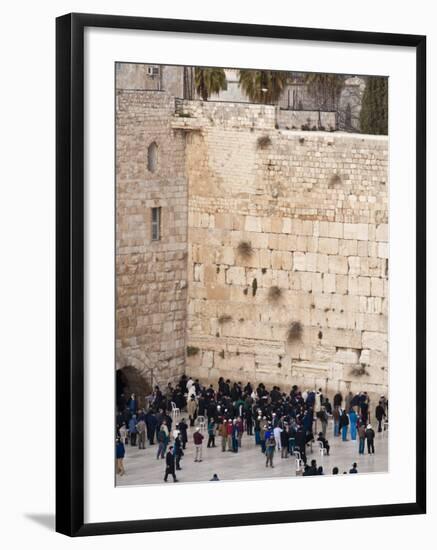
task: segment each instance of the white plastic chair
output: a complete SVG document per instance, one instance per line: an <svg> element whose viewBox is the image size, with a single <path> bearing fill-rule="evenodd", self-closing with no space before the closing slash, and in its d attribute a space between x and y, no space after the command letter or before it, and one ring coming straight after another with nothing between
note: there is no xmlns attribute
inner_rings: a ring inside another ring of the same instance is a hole
<svg viewBox="0 0 437 550"><path fill-rule="evenodd" d="M294 451L295 461L296 469L296 473L297 473L303 470L303 462L301 458L301 455L299 451Z"/></svg>
<svg viewBox="0 0 437 550"><path fill-rule="evenodd" d="M201 428L199 429L202 431L206 430L206 426L207 426L205 417L203 416L197 416L196 421L196 425Z"/></svg>
<svg viewBox="0 0 437 550"><path fill-rule="evenodd" d="M320 456L323 458L325 455L327 451L322 441L318 441L319 447Z"/></svg>
<svg viewBox="0 0 437 550"><path fill-rule="evenodd" d="M172 403L171 401L172 415L174 420L176 420L180 415L180 410L173 401Z"/></svg>

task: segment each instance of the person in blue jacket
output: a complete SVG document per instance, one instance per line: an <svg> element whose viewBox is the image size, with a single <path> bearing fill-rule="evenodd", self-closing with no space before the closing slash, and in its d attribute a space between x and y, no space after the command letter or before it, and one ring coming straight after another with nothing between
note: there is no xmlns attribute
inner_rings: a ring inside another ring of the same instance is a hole
<svg viewBox="0 0 437 550"><path fill-rule="evenodd" d="M138 402L134 393L132 393L131 396L128 401L128 407L131 414L131 415L136 414L138 406Z"/></svg>
<svg viewBox="0 0 437 550"><path fill-rule="evenodd" d="M120 438L116 438L116 454L117 470L116 468L117 473L121 476L125 474L125 471L123 462L125 454L125 447L123 443Z"/></svg>
<svg viewBox="0 0 437 550"><path fill-rule="evenodd" d="M232 429L232 450L234 453L238 453L238 441L239 427L237 422L234 418Z"/></svg>
<svg viewBox="0 0 437 550"><path fill-rule="evenodd" d="M131 446L136 446L137 430L137 419L135 414L133 414L133 415L129 422L129 428L130 442Z"/></svg>
<svg viewBox="0 0 437 550"><path fill-rule="evenodd" d="M350 432L351 440L356 441L357 435L357 424L358 416L353 406L350 410L349 414L350 426Z"/></svg>

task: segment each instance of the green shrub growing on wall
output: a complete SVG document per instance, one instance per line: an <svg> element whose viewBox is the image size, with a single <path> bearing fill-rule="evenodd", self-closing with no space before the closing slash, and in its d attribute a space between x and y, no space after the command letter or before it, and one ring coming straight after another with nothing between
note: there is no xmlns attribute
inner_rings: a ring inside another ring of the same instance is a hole
<svg viewBox="0 0 437 550"><path fill-rule="evenodd" d="M303 329L302 323L299 321L295 321L290 324L290 325L287 331L287 340L290 344L291 343L301 340Z"/></svg>
<svg viewBox="0 0 437 550"><path fill-rule="evenodd" d="M253 253L253 249L252 244L248 241L240 241L237 247L238 252L241 256L245 258L249 258L251 257Z"/></svg>
<svg viewBox="0 0 437 550"><path fill-rule="evenodd" d="M272 286L269 290L268 296L270 300L275 301L279 300L282 294L282 291L280 287L276 286Z"/></svg>
<svg viewBox="0 0 437 550"><path fill-rule="evenodd" d="M199 352L199 348L194 346L187 346L186 351L187 352L187 356L194 356L198 354Z"/></svg>

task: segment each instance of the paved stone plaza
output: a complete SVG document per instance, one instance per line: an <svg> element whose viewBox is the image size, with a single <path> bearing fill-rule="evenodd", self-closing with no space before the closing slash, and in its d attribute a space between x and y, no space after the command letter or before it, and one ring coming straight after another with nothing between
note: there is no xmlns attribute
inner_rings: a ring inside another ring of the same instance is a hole
<svg viewBox="0 0 437 550"><path fill-rule="evenodd" d="M180 482L209 481L216 472L221 481L248 479L277 478L296 476L295 458L281 459L281 453L276 450L274 458L274 468L265 468L265 459L260 447L255 445L254 436L243 435L242 446L237 454L221 451L221 437L216 437L216 448L206 448L207 436L204 431L203 459L201 463L194 463L194 446L192 440L192 428L190 428L187 447L181 462L182 471L175 472ZM341 442L341 437L334 438L332 423L330 421L327 432L327 438L331 446L330 455L321 458L317 444L313 444L313 453L307 452L308 464L314 458L319 466L323 466L325 474L331 474L333 467L337 466L341 474L350 469L353 462L357 462L359 474L366 473L386 472L388 468L388 432L376 434L375 445L375 455L364 454L358 455L358 441ZM127 473L123 476L117 476L116 485L127 486L162 483L165 471L165 460L156 459L158 445L149 446L147 441L146 449L142 450L126 445L125 469ZM174 483L170 475L168 483Z"/></svg>

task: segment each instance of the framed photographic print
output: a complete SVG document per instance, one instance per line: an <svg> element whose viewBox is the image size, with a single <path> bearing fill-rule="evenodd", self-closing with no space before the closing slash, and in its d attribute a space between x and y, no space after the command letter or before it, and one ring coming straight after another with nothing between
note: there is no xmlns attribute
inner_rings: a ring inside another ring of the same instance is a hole
<svg viewBox="0 0 437 550"><path fill-rule="evenodd" d="M57 19L57 531L72 536L247 525L425 513L425 409L425 37L421 36L69 13Z"/></svg>

